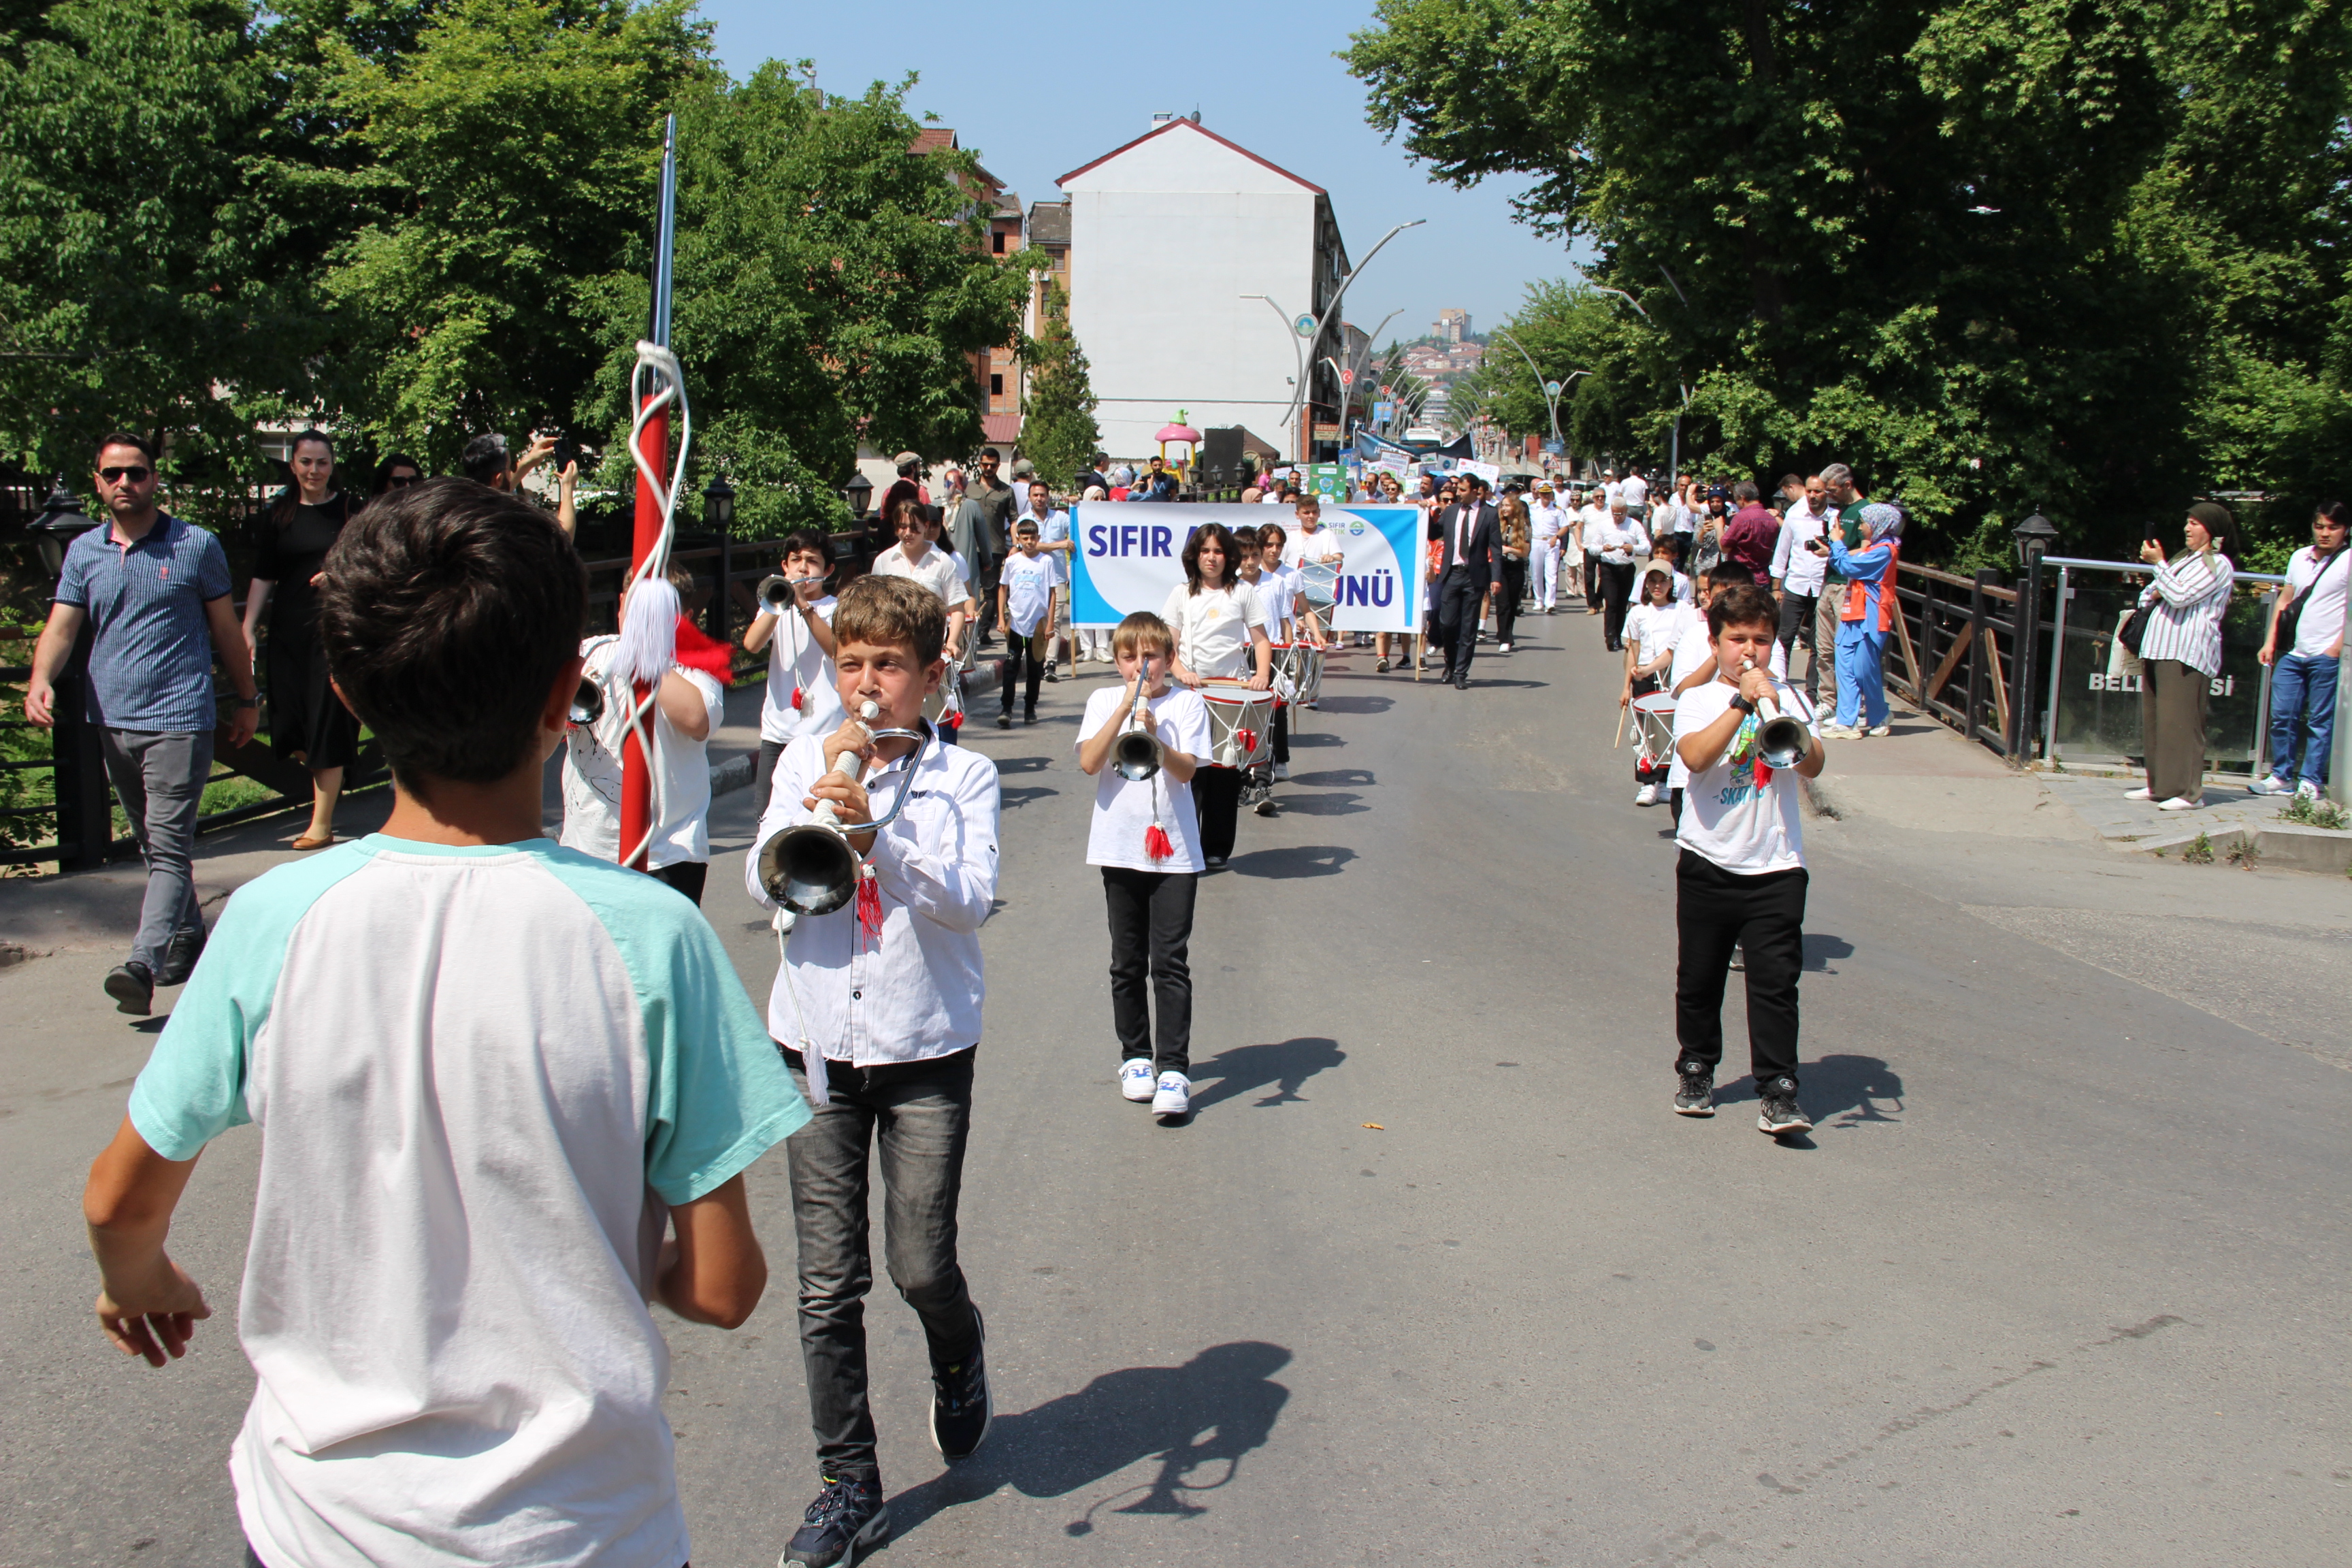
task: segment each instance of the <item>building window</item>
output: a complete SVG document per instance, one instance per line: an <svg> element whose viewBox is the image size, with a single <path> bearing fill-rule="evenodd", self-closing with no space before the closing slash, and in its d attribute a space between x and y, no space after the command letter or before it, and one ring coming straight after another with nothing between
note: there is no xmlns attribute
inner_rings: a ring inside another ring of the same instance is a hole
<svg viewBox="0 0 2352 1568"><path fill-rule="evenodd" d="M994 231L992 237L992 247L993 252L1000 255L1005 253L1005 235L1002 230Z"/></svg>
<svg viewBox="0 0 2352 1568"><path fill-rule="evenodd" d="M992 397L1002 397L1004 393L1004 376L1001 374L992 374L990 377L990 390Z"/></svg>

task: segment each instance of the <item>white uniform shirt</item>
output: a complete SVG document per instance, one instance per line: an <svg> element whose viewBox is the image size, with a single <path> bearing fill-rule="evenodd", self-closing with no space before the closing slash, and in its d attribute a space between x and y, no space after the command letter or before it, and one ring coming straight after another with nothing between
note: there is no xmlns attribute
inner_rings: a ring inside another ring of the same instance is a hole
<svg viewBox="0 0 2352 1568"><path fill-rule="evenodd" d="M910 760L899 758L869 776L866 786L877 816L887 810L903 787L915 791L903 815L877 836L871 859L884 917L878 940L863 931L855 899L829 915L799 917L789 937L766 1013L772 1037L806 1052L801 1041L812 1040L826 1058L862 1066L938 1058L974 1046L981 1038L985 984L979 933L992 907L997 884L1000 795L995 764L978 752L932 740ZM803 803L824 769L822 737L796 739L778 762L772 795L745 860L746 889L762 908L776 909L758 876L760 848L777 832L814 816Z"/></svg>
<svg viewBox="0 0 2352 1568"><path fill-rule="evenodd" d="M2293 553L2285 574L2289 584L2304 605L2295 627L2295 640L2292 653L2316 658L2346 633L2348 581L2352 581L2352 547L2338 552L2322 571L2315 547L2306 546Z"/></svg>
<svg viewBox="0 0 2352 1568"><path fill-rule="evenodd" d="M1665 690L1673 691L1714 656L1706 616L1692 605L1677 637L1674 661L1667 677ZM1786 679L1787 648L1775 637L1771 647L1770 668L1776 680ZM1677 753L1670 762L1668 788L1685 787L1688 774Z"/></svg>
<svg viewBox="0 0 2352 1568"><path fill-rule="evenodd" d="M1178 637L1178 658L1195 675L1211 678L1237 678L1254 673L1251 628L1263 630L1266 625L1264 607L1248 584L1237 582L1232 587L1191 593L1188 584L1178 584L1165 603L1160 616Z"/></svg>
<svg viewBox="0 0 2352 1568"><path fill-rule="evenodd" d="M1688 774L1676 837L1679 844L1735 875L1758 875L1803 867L1800 781L1794 772L1766 769L1755 754L1760 714L1746 715L1731 743L1712 767ZM1717 678L1684 693L1678 701L1674 730L1678 759L1682 741L1714 723L1727 710L1738 689ZM1800 691L1776 681L1774 698L1780 710L1811 723L1813 712Z"/></svg>
<svg viewBox="0 0 2352 1568"><path fill-rule="evenodd" d="M1086 863L1155 872L1202 872L1205 865L1200 843L1197 815L1190 783L1175 781L1165 769L1146 781L1127 781L1107 760L1097 778ZM1213 747L1212 723L1206 702L1197 693L1180 687L1147 702L1164 746L1206 762ZM1131 714L1125 683L1097 688L1088 698L1076 743L1081 746L1109 723L1124 728ZM1156 823L1165 832L1175 853L1169 858L1154 861L1146 851L1147 830Z"/></svg>
<svg viewBox="0 0 2352 1568"><path fill-rule="evenodd" d="M562 772L564 816L561 844L606 861L617 861L621 854L619 818L623 773L621 755L632 700L627 689L607 683L603 714L593 727L568 730ZM650 868L709 860L708 813L711 797L707 739L697 742L679 734L656 700L653 708L659 823L647 849ZM699 669L677 668L703 700L712 733L723 721L724 692L718 680ZM604 681L619 639L604 636L584 641L584 678Z"/></svg>
<svg viewBox="0 0 2352 1568"><path fill-rule="evenodd" d="M1324 563L1327 556L1331 557L1330 564L1337 566L1344 563L1344 549L1338 537L1328 526L1319 525L1311 536L1302 529L1293 529L1287 534L1279 557L1286 566L1295 570L1302 565Z"/></svg>
<svg viewBox="0 0 2352 1568"><path fill-rule="evenodd" d="M1262 570L1257 577L1242 579L1256 595L1264 612L1269 638L1277 641L1284 640L1288 623L1294 619L1293 595L1287 573L1281 571L1268 572Z"/></svg>
<svg viewBox="0 0 2352 1568"><path fill-rule="evenodd" d="M1560 510L1556 506L1539 501L1529 505L1528 511L1531 537L1534 542L1540 545L1555 541L1565 528L1566 521Z"/></svg>
<svg viewBox="0 0 2352 1568"><path fill-rule="evenodd" d="M1030 637L1045 617L1055 584L1052 559L1041 552L1032 557L1017 551L1004 561L1001 580L1006 589L1007 613L1013 630L1023 637Z"/></svg>
<svg viewBox="0 0 2352 1568"><path fill-rule="evenodd" d="M1789 595L1818 598L1823 591L1828 558L1803 548L1808 542L1824 538L1832 514L1814 512L1808 502L1801 501L1789 509L1777 539L1769 574Z"/></svg>
<svg viewBox="0 0 2352 1568"><path fill-rule="evenodd" d="M837 670L796 608L778 617L770 645L770 662L761 715L761 741L785 743L804 732L825 734L838 728L845 715L837 693ZM829 626L838 599L828 595L814 601L811 607Z"/></svg>
<svg viewBox="0 0 2352 1568"><path fill-rule="evenodd" d="M932 590L950 611L962 606L969 598L964 570L958 566L954 555L935 546L927 546L920 562L909 562L902 545L894 545L877 555L872 569L875 574L907 578Z"/></svg>
<svg viewBox="0 0 2352 1568"><path fill-rule="evenodd" d="M1612 515L1605 506L1588 504L1579 513L1582 523L1582 542L1584 552L1588 556L1599 556L1602 552L1602 537Z"/></svg>

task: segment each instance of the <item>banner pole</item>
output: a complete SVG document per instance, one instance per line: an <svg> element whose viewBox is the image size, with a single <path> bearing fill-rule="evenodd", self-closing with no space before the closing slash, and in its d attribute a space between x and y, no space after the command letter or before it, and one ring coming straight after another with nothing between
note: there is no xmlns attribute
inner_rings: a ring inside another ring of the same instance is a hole
<svg viewBox="0 0 2352 1568"><path fill-rule="evenodd" d="M676 121L673 114L665 122L648 341L666 348L670 345L676 198ZM648 870L652 787L650 762L635 724L624 735L622 752L623 774L619 839L622 847L647 844L629 863L635 869ZM655 548L663 529L662 500L640 474L635 489L631 563L632 580ZM668 419L666 409L645 422L637 448L654 473L669 472ZM652 689L642 682L635 687L635 701L642 708ZM658 394L658 386L639 405L639 411Z"/></svg>

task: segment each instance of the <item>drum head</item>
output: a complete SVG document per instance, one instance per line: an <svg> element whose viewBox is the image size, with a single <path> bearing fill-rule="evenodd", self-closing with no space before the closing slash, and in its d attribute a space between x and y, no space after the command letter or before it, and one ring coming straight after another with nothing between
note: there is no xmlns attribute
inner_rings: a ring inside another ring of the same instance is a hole
<svg viewBox="0 0 2352 1568"><path fill-rule="evenodd" d="M1672 692L1648 692L1633 699L1631 706L1636 711L1647 714L1658 714L1671 717L1676 710L1678 700Z"/></svg>

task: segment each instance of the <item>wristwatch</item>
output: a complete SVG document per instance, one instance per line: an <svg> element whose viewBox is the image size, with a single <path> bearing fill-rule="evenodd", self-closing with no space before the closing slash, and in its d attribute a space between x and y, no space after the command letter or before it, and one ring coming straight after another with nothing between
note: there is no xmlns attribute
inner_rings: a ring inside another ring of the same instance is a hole
<svg viewBox="0 0 2352 1568"><path fill-rule="evenodd" d="M1756 704L1742 694L1735 694L1730 702L1730 707L1743 713L1753 714L1756 710Z"/></svg>
<svg viewBox="0 0 2352 1568"><path fill-rule="evenodd" d="M239 709L257 709L259 704L258 695L251 697L237 697L233 699L233 706Z"/></svg>

